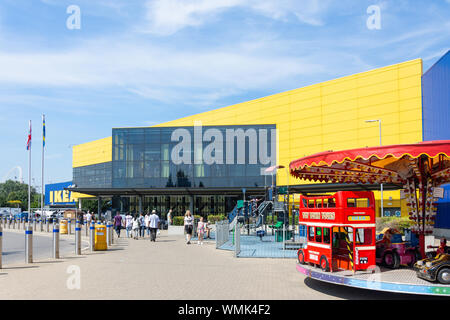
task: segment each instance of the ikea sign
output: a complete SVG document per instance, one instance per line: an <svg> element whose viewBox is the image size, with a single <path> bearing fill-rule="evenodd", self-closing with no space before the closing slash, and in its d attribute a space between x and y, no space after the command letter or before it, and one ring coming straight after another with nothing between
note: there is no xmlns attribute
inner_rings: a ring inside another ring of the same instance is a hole
<svg viewBox="0 0 450 320"><path fill-rule="evenodd" d="M71 180L67 182L52 184L47 184L45 187L45 205L76 205L79 197L81 197L81 193L73 192L63 189L67 188L73 184Z"/></svg>

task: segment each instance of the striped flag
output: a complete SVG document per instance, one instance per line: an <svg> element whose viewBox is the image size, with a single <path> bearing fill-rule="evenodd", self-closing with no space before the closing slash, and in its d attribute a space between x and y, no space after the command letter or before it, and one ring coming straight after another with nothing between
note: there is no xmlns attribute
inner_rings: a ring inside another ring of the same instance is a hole
<svg viewBox="0 0 450 320"><path fill-rule="evenodd" d="M30 119L29 126L29 132L27 142L27 150L30 150L31 146L31 138L32 140L31 136L32 132L31 121Z"/></svg>
<svg viewBox="0 0 450 320"><path fill-rule="evenodd" d="M42 115L43 121L43 147L45 147L45 115Z"/></svg>

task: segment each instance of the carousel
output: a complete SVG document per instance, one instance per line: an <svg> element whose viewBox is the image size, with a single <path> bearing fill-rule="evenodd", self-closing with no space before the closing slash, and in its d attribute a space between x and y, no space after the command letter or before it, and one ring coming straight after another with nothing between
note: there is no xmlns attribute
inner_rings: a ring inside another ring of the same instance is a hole
<svg viewBox="0 0 450 320"><path fill-rule="evenodd" d="M290 174L297 178L317 183L350 184L370 185L385 184L397 185L399 189L403 190L407 203L409 217L413 222L411 229L419 239L419 248L421 256L425 259L425 236L433 233L434 222L437 210L436 203L436 189L442 185L450 182L450 140L443 141L429 141L413 144L394 145L362 148L340 151L329 151L323 152L295 160L290 163ZM406 286L411 285L412 277L398 274L397 276L390 274L388 282L397 285L402 283ZM419 288L422 284L426 287L428 283L414 279L413 283L420 292L405 292L414 293L424 293L429 289ZM318 273L313 271L298 270L311 276L311 272ZM446 286L443 291L450 293L450 288ZM324 275L326 279L337 275ZM337 281L343 284L343 278ZM438 286L435 290L442 291ZM401 279L410 279L405 282ZM404 292L402 289L397 292ZM414 274L412 270L408 270Z"/></svg>

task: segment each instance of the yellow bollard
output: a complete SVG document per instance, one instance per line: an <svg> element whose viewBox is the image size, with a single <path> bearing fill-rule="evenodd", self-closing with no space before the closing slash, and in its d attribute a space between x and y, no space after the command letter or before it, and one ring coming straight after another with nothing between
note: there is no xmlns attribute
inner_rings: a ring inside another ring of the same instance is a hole
<svg viewBox="0 0 450 320"><path fill-rule="evenodd" d="M62 219L60 222L60 234L68 234L68 221L66 219Z"/></svg>
<svg viewBox="0 0 450 320"><path fill-rule="evenodd" d="M95 241L94 250L96 251L107 250L107 245L106 234L107 230L106 225L100 224L96 224L95 227Z"/></svg>

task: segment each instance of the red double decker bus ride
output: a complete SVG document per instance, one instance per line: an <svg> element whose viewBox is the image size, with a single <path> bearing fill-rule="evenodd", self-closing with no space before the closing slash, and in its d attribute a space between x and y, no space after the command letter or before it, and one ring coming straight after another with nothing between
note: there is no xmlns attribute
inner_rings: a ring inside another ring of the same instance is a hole
<svg viewBox="0 0 450 320"><path fill-rule="evenodd" d="M363 192L341 191L333 195L319 196L300 196L299 217L299 225L306 227L306 242L303 247L298 250L298 263L303 264L309 263L319 267L324 271L331 271L350 270L354 271L363 270L373 270L376 264L375 251L376 247L375 203L373 192Z"/></svg>

